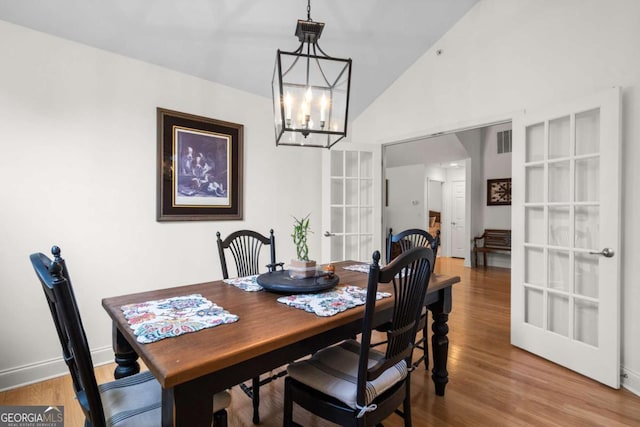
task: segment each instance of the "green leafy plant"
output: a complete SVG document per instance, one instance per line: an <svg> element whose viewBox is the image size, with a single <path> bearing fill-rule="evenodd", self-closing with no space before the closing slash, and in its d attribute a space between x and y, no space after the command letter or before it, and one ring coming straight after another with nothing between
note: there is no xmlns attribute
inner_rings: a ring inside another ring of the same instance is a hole
<svg viewBox="0 0 640 427"><path fill-rule="evenodd" d="M308 254L308 245L307 240L308 234L313 232L310 229L309 219L310 213L305 217L301 219L294 217L294 221L295 219L293 232L291 236L296 247L297 259L303 261L309 261Z"/></svg>

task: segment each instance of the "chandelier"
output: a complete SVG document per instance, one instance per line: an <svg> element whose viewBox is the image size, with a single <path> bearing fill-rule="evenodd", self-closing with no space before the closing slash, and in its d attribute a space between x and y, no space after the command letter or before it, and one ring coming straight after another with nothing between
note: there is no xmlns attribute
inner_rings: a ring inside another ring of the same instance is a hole
<svg viewBox="0 0 640 427"><path fill-rule="evenodd" d="M313 21L310 15L310 0L308 0L307 20L298 20L295 33L301 43L294 52L285 52L278 49L275 64L272 83L275 125L276 145L303 146L329 148L345 137L347 132L348 109L352 60L330 57L319 47L318 42L325 24Z"/></svg>

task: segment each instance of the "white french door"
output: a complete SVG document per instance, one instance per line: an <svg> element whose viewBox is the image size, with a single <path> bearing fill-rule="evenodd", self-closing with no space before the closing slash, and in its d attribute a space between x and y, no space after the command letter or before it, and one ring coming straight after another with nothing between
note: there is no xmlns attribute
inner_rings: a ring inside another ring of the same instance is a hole
<svg viewBox="0 0 640 427"><path fill-rule="evenodd" d="M526 113L513 120L512 219L511 339L512 344L615 388L620 386L620 198L620 89L616 88L568 104Z"/></svg>
<svg viewBox="0 0 640 427"><path fill-rule="evenodd" d="M383 254L381 231L381 147L373 145L342 143L326 151L323 158L322 224L323 228L322 247L322 262L331 262L351 259L370 263L373 250L379 250Z"/></svg>

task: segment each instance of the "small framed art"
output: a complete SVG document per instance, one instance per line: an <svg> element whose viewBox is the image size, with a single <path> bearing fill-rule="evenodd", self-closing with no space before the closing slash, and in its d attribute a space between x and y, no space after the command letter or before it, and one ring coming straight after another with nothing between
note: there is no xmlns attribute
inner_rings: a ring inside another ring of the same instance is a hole
<svg viewBox="0 0 640 427"><path fill-rule="evenodd" d="M511 178L505 178L501 179L491 179L487 180L487 206L496 205L511 205Z"/></svg>

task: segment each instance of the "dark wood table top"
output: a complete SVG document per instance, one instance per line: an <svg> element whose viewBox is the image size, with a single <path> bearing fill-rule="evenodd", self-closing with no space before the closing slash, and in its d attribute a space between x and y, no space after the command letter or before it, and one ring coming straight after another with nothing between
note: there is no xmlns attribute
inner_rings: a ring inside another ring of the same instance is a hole
<svg viewBox="0 0 640 427"><path fill-rule="evenodd" d="M365 305L350 309L331 317L321 317L275 301L282 295L269 292L247 292L220 281L215 281L106 298L101 301L103 306L117 327L165 389L175 386L284 347L361 318ZM123 305L186 295L199 294L239 317L237 322L218 326L147 344L138 343L120 309ZM336 263L336 273L340 279L339 284L367 287L367 274L341 268L358 262L352 261ZM456 276L432 275L428 292L430 294L449 287L461 279ZM378 301L381 309L392 304L391 298ZM386 289L381 285L380 290Z"/></svg>

